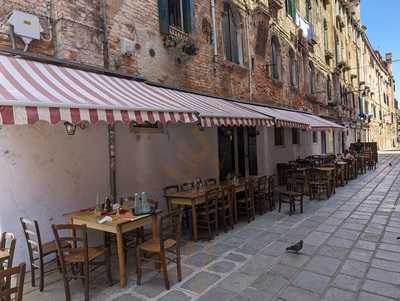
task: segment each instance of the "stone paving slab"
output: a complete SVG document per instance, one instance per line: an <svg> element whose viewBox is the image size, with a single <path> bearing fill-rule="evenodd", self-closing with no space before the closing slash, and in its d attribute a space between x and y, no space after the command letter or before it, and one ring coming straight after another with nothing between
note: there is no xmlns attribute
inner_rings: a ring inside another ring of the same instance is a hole
<svg viewBox="0 0 400 301"><path fill-rule="evenodd" d="M279 301L355 300L362 301L392 301L400 299L400 241L396 239L400 232L400 212L395 211L400 194L400 153L381 156L376 170L360 176L345 186L337 188L336 193L329 200L313 201L305 199L304 214L296 214L289 217L287 213L274 211L258 217L252 223L242 222L226 233L220 233L213 241L183 242L182 255L184 273L182 282L177 282L175 265L170 267L171 291L165 291L162 273L145 271L143 283L140 287L135 284L134 253L128 256L128 284L126 289L121 289L116 285L112 287L104 287L104 281L95 282L91 290L91 299L98 301L121 301L125 300L144 301L186 301L190 300L245 301ZM56 272L43 293L29 287L25 291L27 300L37 301L64 300L62 283L59 276ZM304 249L298 254L290 254L285 251L286 247L300 239L304 239ZM81 282L73 282L75 300L82 292ZM392 162L392 167L388 166L388 162Z"/></svg>

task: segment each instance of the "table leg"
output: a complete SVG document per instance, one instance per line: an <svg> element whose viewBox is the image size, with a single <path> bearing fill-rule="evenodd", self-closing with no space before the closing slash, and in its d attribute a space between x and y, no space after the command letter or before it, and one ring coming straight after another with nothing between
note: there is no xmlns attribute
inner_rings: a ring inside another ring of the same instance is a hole
<svg viewBox="0 0 400 301"><path fill-rule="evenodd" d="M195 201L192 201L192 225L193 237L193 241L197 241L198 239L197 222L197 218L196 205Z"/></svg>
<svg viewBox="0 0 400 301"><path fill-rule="evenodd" d="M116 235L117 243L117 251L119 263L120 288L124 288L126 284L126 272L125 257L124 246L123 237L123 233L122 233L119 228L118 231Z"/></svg>

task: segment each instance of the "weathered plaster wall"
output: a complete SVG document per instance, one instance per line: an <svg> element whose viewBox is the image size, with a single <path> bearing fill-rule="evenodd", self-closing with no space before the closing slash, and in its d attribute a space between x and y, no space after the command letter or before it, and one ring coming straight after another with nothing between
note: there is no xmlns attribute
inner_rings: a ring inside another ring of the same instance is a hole
<svg viewBox="0 0 400 301"><path fill-rule="evenodd" d="M62 214L95 205L96 192L103 196L109 193L107 130L105 124L98 124L82 131L78 129L75 136L66 136L63 125L51 126L44 123L39 123L33 126L3 127L0 131L0 205L0 231L8 231L17 234L16 262L26 259L27 253L22 231L18 219L21 215L39 220L43 241L52 240L51 224L67 222ZM130 133L128 127L117 123L116 138L117 170L117 188L120 193L148 191L150 195L161 200L161 207L165 207L162 191L162 187L191 180L197 177L218 177L218 150L216 129L206 129L202 132L196 127L182 126L168 126L164 133L140 134L140 139L137 134Z"/></svg>

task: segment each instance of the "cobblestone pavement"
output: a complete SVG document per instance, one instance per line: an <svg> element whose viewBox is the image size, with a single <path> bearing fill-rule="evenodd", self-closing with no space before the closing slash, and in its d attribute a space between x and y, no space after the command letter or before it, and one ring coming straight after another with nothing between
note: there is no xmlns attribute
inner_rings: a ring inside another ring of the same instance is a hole
<svg viewBox="0 0 400 301"><path fill-rule="evenodd" d="M153 272L145 272L146 277L141 287L135 285L134 263L127 263L130 267L127 289L121 289L116 285L109 287L104 286L105 279L93 281L91 293L94 300L118 301L127 300L139 301L144 300L176 301L195 300L219 301L228 300L240 301L249 300L255 301L282 300L292 301L335 300L386 301L400 300L400 240L395 239L400 235L400 210L395 210L400 191L400 154L381 154L377 170L369 172L346 185L337 189L336 194L326 201L306 201L304 214L297 214L289 217L287 212L279 213L275 211L256 218L254 222L237 225L234 230L218 236L210 242L186 243L183 248L183 264L184 280L177 284L175 269L171 265L170 276L175 284L169 292L164 289L162 276ZM64 300L62 283L53 279L44 292L40 294L35 290L28 293L26 300ZM285 253L285 247L301 239L306 243L300 255ZM81 283L74 283L74 295L78 301L81 297Z"/></svg>

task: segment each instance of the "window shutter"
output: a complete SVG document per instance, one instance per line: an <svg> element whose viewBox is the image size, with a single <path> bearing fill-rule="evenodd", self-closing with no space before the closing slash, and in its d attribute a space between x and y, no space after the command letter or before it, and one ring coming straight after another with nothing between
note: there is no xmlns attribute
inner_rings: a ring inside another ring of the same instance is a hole
<svg viewBox="0 0 400 301"><path fill-rule="evenodd" d="M222 26L223 38L225 54L225 58L231 60L232 55L231 54L230 27L229 29L230 24L229 17L229 7L227 10L225 6L224 9L224 11L222 19ZM225 5L227 4L225 3L224 3Z"/></svg>
<svg viewBox="0 0 400 301"><path fill-rule="evenodd" d="M235 21L232 14L230 14L230 23L231 47L232 57L232 61L236 63L239 63L239 59L238 46L239 48L238 41L238 35L237 26L235 23Z"/></svg>
<svg viewBox="0 0 400 301"><path fill-rule="evenodd" d="M194 20L195 16L194 9L194 0L182 0L183 8L183 19L184 23L183 25L184 31L188 33L192 33L194 30Z"/></svg>
<svg viewBox="0 0 400 301"><path fill-rule="evenodd" d="M296 16L296 7L295 0L289 0L291 4L291 10L290 14L293 19L295 20Z"/></svg>
<svg viewBox="0 0 400 301"><path fill-rule="evenodd" d="M159 18L160 28L160 32L164 34L168 34L169 32L169 19L168 4L168 0L158 0L159 12Z"/></svg>

